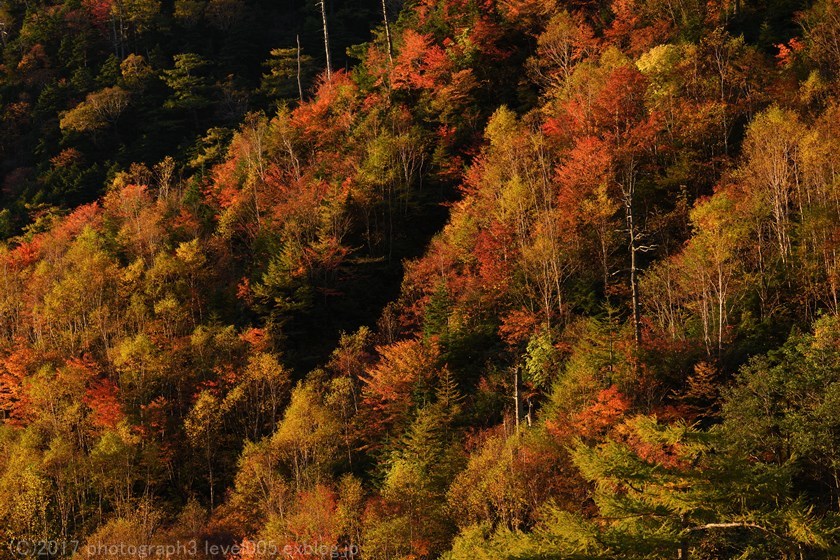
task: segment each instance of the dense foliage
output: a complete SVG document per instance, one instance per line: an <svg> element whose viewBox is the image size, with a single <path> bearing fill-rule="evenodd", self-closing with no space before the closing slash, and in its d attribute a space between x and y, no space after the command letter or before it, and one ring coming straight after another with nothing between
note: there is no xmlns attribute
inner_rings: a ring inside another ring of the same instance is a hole
<svg viewBox="0 0 840 560"><path fill-rule="evenodd" d="M837 2L650 0L415 0L402 4L352 1L277 3L260 0L11 0L0 6L0 418L0 539L0 558L21 557L19 542L79 543L51 556L107 557L96 545L201 542L170 557L271 558L256 542L291 547L283 557L309 557L314 545L362 559L736 558L827 559L840 555L840 6Z"/></svg>

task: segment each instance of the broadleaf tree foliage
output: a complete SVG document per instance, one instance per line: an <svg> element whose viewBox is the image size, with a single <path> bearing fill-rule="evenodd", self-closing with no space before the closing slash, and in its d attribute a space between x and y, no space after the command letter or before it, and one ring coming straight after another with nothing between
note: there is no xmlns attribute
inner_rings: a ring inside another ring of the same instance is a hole
<svg viewBox="0 0 840 560"><path fill-rule="evenodd" d="M840 556L840 11L836 0L779 3L729 2L466 0L271 2L264 0L8 0L0 10L0 541L80 543L53 556L97 557L87 544L160 545L200 541L194 555L235 560L272 557L258 542L289 547L301 558L314 546L358 559L828 559ZM0 558L17 558L14 546L0 549Z"/></svg>

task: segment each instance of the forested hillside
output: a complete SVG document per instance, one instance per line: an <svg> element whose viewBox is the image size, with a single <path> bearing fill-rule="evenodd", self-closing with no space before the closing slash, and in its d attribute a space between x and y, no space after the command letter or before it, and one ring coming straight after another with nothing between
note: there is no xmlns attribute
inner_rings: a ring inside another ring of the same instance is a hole
<svg viewBox="0 0 840 560"><path fill-rule="evenodd" d="M0 7L0 557L261 559L329 557L379 560L614 559L833 559L840 552L840 2L779 0L386 0L6 0Z"/></svg>

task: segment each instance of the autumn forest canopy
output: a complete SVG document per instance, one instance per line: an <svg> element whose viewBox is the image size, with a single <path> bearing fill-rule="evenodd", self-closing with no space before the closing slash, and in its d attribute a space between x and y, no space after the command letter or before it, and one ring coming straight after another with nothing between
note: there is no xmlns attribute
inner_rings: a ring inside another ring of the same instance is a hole
<svg viewBox="0 0 840 560"><path fill-rule="evenodd" d="M827 560L840 557L840 2L836 0L5 0L0 3L0 558L140 558L139 548L183 544L167 558L221 560L340 557L362 560L736 559Z"/></svg>

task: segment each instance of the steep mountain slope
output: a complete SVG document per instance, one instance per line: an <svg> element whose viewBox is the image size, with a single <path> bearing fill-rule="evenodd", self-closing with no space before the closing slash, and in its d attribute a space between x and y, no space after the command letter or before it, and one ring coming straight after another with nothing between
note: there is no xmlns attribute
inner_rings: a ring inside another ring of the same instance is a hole
<svg viewBox="0 0 840 560"><path fill-rule="evenodd" d="M288 33L264 29L265 4L188 4L14 5L0 20L11 27L3 87L5 180L7 239L0 247L0 496L0 529L15 551L40 540L77 544L54 555L100 556L99 544L135 547L196 543L169 556L245 558L337 554L358 558L831 558L838 554L840 366L836 255L840 228L838 93L840 6L828 0L807 7L790 4L424 0L407 4L347 53L353 68L333 68L297 89L298 49L275 50L261 82L240 87L260 110L217 113L239 99L217 72L247 68ZM77 18L128 25L113 32L114 58L101 61L96 87L75 85L46 65L65 25L81 39ZM207 50L151 52L150 44L189 26L196 34L215 28ZM262 33L249 58L224 58L244 22ZM61 86L76 93L40 112L25 97L51 98ZM20 164L27 134L44 146Z"/></svg>

